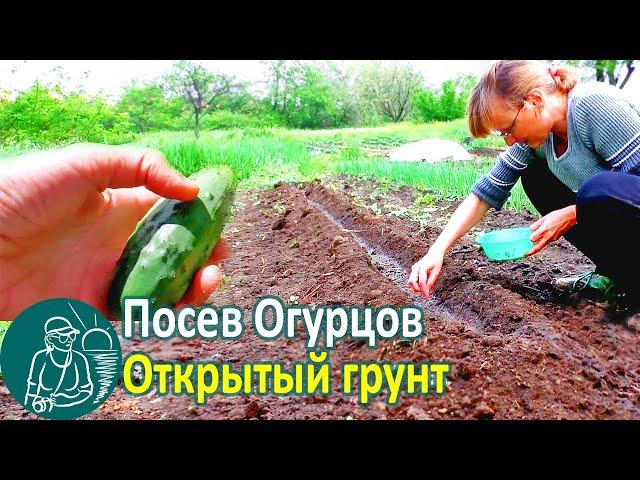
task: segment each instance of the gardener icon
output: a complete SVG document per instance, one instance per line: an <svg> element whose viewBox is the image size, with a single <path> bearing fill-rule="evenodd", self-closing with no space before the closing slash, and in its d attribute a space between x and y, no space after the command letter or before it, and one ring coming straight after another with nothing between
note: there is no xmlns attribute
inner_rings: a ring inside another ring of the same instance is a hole
<svg viewBox="0 0 640 480"><path fill-rule="evenodd" d="M83 403L92 395L94 386L89 371L89 366L86 356L72 348L77 334L81 332L74 328L69 320L60 316L55 316L48 319L45 324L45 349L39 351L34 354L27 383L27 391L24 404L31 405L35 413L49 412L58 407L69 407Z"/></svg>

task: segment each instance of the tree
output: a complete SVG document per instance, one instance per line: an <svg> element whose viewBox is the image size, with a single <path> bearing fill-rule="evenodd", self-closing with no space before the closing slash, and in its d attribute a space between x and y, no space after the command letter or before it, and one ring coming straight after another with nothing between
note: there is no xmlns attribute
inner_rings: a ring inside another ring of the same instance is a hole
<svg viewBox="0 0 640 480"><path fill-rule="evenodd" d="M226 95L219 97L216 106L215 105L216 110L224 110L236 113L247 113L256 108L256 102L260 102L257 98L249 92L249 84L246 82L237 82L234 89Z"/></svg>
<svg viewBox="0 0 640 480"><path fill-rule="evenodd" d="M274 111L283 118L288 126L299 128L322 128L339 126L344 124L348 116L348 84L337 65L332 62L319 62L285 61L277 60L266 63L269 73L267 82L268 100Z"/></svg>
<svg viewBox="0 0 640 480"><path fill-rule="evenodd" d="M199 138L201 116L212 110L216 109L225 96L233 93L238 87L234 77L221 73L213 73L207 70L202 66L189 61L179 61L174 64L172 72L165 76L165 86L174 95L184 98L192 108L195 119L194 131L196 138Z"/></svg>
<svg viewBox="0 0 640 480"><path fill-rule="evenodd" d="M388 120L395 122L403 121L411 111L411 97L423 83L423 77L408 65L393 63L374 62L368 64L361 68L356 80L355 87L356 94L364 104L370 105L376 113Z"/></svg>
<svg viewBox="0 0 640 480"><path fill-rule="evenodd" d="M302 78L304 74L304 67L301 61L294 61L277 60L266 62L268 70L267 86L269 100L274 110L279 114L285 116L293 104L293 98L292 93L294 88L302 82Z"/></svg>
<svg viewBox="0 0 640 480"><path fill-rule="evenodd" d="M592 75L595 74L596 81L603 82L606 80L610 85L617 86L622 90L635 70L634 60L572 60L567 62L569 65L580 68L593 69Z"/></svg>
<svg viewBox="0 0 640 480"><path fill-rule="evenodd" d="M150 84L140 86L134 82L126 88L116 106L116 111L128 114L137 132L143 133L148 131L181 128L180 121L186 112L186 105L181 98L166 99L162 85Z"/></svg>
<svg viewBox="0 0 640 480"><path fill-rule="evenodd" d="M594 67L596 71L596 80L604 82L604 73L606 73L609 84L616 86L619 86L620 89L624 88L635 68L633 64L634 60L596 60L594 63ZM626 66L626 73L624 79L620 82L622 68Z"/></svg>
<svg viewBox="0 0 640 480"><path fill-rule="evenodd" d="M334 98L336 115L335 122L336 126L348 125L353 124L357 121L357 107L351 87L353 78L348 69L342 69L334 61L329 61L325 63L325 75L331 85Z"/></svg>
<svg viewBox="0 0 640 480"><path fill-rule="evenodd" d="M420 119L425 122L436 121L447 121L464 117L467 103L472 89L476 82L475 76L470 75L462 75L453 80L447 80L443 82L439 90L424 88L417 91L413 96L412 101Z"/></svg>

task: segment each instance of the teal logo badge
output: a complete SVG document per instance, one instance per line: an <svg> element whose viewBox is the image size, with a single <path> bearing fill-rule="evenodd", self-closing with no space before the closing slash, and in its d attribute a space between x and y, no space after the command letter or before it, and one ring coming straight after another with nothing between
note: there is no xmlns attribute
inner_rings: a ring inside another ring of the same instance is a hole
<svg viewBox="0 0 640 480"><path fill-rule="evenodd" d="M0 367L7 387L13 396L24 408L41 417L52 419L70 419L80 417L97 409L111 394L120 376L122 369L122 356L120 342L112 325L100 312L88 304L72 299L57 298L43 301L33 305L21 313L9 326L0 351Z"/></svg>

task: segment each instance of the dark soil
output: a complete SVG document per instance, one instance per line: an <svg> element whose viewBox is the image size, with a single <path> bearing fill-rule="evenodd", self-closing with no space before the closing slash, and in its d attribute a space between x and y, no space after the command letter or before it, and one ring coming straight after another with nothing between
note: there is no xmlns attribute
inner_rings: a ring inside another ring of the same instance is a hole
<svg viewBox="0 0 640 480"><path fill-rule="evenodd" d="M415 342L386 341L374 349L354 340L343 340L331 354L334 392L328 397L214 396L200 408L187 396L130 396L119 386L106 403L85 418L152 419L475 419L551 419L640 418L640 336L631 324L610 318L603 306L579 297L565 297L550 284L554 277L579 272L592 266L587 258L562 239L526 261L490 263L467 234L450 252L433 297L426 301L412 294L406 284L410 266L424 255L458 202L438 202L437 221L422 230L410 219L375 214L352 203L354 190L366 197L372 183L341 179L332 182L297 185L282 184L268 190L241 195L235 218L226 226L225 235L234 251L224 265L226 285L210 299L217 305L235 304L245 309L246 334L237 341L184 340L123 342L123 353L146 350L155 360L232 362L236 367L242 362L274 360L289 364L306 359L304 339L264 341L253 334L250 314L257 297L268 294L301 304L385 305L419 304L424 308L426 335ZM378 396L367 407L357 403L357 397L343 396L339 390L341 361L376 361L450 362L453 367L444 396L405 397L395 406L389 406ZM484 229L530 224L536 217L529 214L491 211L477 228ZM35 418L14 401L0 380L0 419ZM415 197L407 187L389 194L398 204L409 204Z"/></svg>

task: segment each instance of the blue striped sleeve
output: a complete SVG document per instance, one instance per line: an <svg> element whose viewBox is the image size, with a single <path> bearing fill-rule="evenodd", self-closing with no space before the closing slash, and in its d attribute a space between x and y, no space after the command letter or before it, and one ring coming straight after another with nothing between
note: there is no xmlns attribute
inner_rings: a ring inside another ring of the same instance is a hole
<svg viewBox="0 0 640 480"><path fill-rule="evenodd" d="M578 100L575 106L576 123L578 134L587 147L597 152L613 169L628 173L635 172L640 169L640 114L621 96L612 96L604 94L590 94Z"/></svg>
<svg viewBox="0 0 640 480"><path fill-rule="evenodd" d="M520 177L523 170L527 167L533 156L533 150L528 146L516 143L503 152L498 155L497 162L490 172L478 180L473 186L471 191L477 196L488 203L498 211L502 208L510 195L511 189Z"/></svg>

